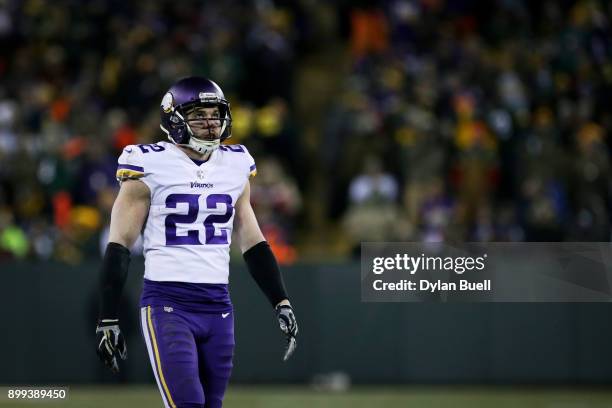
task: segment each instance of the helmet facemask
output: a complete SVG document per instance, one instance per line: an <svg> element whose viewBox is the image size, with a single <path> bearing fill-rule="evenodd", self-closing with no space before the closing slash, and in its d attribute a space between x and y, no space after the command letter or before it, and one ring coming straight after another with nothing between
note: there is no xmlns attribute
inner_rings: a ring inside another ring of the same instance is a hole
<svg viewBox="0 0 612 408"><path fill-rule="evenodd" d="M219 105L207 104L197 104L187 106L178 113L182 118L189 136L189 140L186 146L202 154L213 151L219 147L224 132L227 127L228 123L227 111Z"/></svg>

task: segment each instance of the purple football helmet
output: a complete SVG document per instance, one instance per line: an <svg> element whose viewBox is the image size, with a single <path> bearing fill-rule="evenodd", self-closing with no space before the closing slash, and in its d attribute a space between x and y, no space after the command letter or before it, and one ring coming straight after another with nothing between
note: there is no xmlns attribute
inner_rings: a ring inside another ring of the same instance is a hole
<svg viewBox="0 0 612 408"><path fill-rule="evenodd" d="M231 137L232 120L229 103L225 98L224 94L220 87L213 81L202 77L188 77L180 80L173 85L164 96L161 102L160 110L161 122L160 127L174 144L183 145L201 153L212 151L218 147L221 141ZM221 127L220 138L213 140L205 140L197 138L186 120L187 115L192 109L200 107L215 107L219 108Z"/></svg>

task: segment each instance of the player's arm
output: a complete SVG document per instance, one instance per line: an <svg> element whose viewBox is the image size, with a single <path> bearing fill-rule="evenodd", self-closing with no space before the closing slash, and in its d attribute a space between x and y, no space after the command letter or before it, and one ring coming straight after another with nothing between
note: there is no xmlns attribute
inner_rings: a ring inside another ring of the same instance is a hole
<svg viewBox="0 0 612 408"><path fill-rule="evenodd" d="M240 248L242 252L250 272L274 308L284 304L289 304L288 298L282 277L278 265L269 245L263 235L256 219L254 212L250 203L250 184L248 181L244 190L236 204L235 228Z"/></svg>
<svg viewBox="0 0 612 408"><path fill-rule="evenodd" d="M235 224L236 235L244 258L250 273L260 288L264 293L274 308L276 312L280 328L287 337L288 342L284 360L288 359L295 349L296 343L295 338L298 332L298 328L294 313L289 301L281 273L276 259L262 233L250 203L250 183L247 181L244 191L236 203Z"/></svg>
<svg viewBox="0 0 612 408"><path fill-rule="evenodd" d="M100 275L100 312L98 324L96 329L97 339L97 352L102 361L114 372L118 372L117 356L124 360L127 356L127 350L124 338L119 328L118 311L119 298L127 277L130 255L129 250L139 235L148 213L150 202L150 190L143 182L135 180L126 180L122 184L118 195L114 203L111 216L109 239L105 252Z"/></svg>

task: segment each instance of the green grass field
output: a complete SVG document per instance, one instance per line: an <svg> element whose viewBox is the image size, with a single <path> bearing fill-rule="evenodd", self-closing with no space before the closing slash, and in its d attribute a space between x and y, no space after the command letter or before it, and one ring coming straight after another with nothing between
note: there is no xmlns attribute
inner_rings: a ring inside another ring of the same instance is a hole
<svg viewBox="0 0 612 408"><path fill-rule="evenodd" d="M306 388L286 387L237 387L230 387L223 408L392 408L396 407L443 408L491 407L496 408L603 408L612 407L612 389L571 389L488 387L427 387L385 388L357 387L346 393L336 393L320 392ZM68 399L63 402L18 402L6 399L6 395L0 396L0 407L22 408L30 408L34 406L80 408L140 408L163 407L160 397L155 387L71 387Z"/></svg>

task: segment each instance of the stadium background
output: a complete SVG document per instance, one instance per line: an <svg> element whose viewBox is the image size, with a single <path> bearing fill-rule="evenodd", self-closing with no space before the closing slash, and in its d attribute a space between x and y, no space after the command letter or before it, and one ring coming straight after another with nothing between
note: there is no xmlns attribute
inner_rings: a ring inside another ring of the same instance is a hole
<svg viewBox="0 0 612 408"><path fill-rule="evenodd" d="M610 241L610 147L612 80L611 4L604 1L428 0L350 1L272 1L180 2L3 0L0 9L0 253L2 320L0 384L123 384L111 392L75 388L75 406L94 406L122 398L127 407L159 403L155 388L129 388L153 383L134 317L142 261L134 261L122 319L130 322L130 358L122 376L114 379L98 366L93 351L94 294L97 265L117 185L113 178L118 154L125 144L161 141L158 110L161 95L179 77L194 74L209 76L221 84L233 107L234 135L230 142L246 144L258 163L259 174L253 181L253 204L266 235L284 268L303 332L297 357L288 365L278 363L281 342L263 298L249 281L237 255L231 284L237 311L237 357L228 406L358 406L415 404L419 406L612 406L610 351L611 328L609 305L361 305L355 259L360 241L404 240L427 241ZM554 386L553 390L495 388L507 384ZM599 385L597 392L562 388L570 385ZM491 387L459 389L439 384L473 384ZM263 384L292 385L303 388L272 388ZM413 388L432 383L439 388Z"/></svg>

